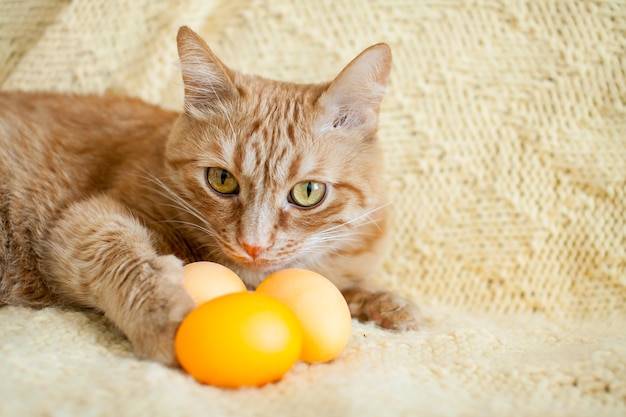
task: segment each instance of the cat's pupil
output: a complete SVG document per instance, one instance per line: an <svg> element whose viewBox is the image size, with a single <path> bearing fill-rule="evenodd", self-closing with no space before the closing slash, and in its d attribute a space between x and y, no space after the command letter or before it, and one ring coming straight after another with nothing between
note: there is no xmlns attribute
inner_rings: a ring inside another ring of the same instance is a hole
<svg viewBox="0 0 626 417"><path fill-rule="evenodd" d="M312 192L312 183L309 181L307 184L307 197L310 197Z"/></svg>
<svg viewBox="0 0 626 417"><path fill-rule="evenodd" d="M228 172L226 170L222 170L220 180L223 186L228 177Z"/></svg>

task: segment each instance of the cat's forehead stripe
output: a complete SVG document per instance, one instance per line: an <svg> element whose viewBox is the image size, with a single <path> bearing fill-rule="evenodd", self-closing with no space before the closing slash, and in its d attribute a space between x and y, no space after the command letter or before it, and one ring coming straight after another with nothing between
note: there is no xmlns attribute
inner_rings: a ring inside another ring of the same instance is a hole
<svg viewBox="0 0 626 417"><path fill-rule="evenodd" d="M296 146L295 129L294 123L290 122L287 127L286 137L288 139L292 146Z"/></svg>
<svg viewBox="0 0 626 417"><path fill-rule="evenodd" d="M291 179L299 178L300 172L302 164L302 159L301 155L296 155L290 165L288 176Z"/></svg>

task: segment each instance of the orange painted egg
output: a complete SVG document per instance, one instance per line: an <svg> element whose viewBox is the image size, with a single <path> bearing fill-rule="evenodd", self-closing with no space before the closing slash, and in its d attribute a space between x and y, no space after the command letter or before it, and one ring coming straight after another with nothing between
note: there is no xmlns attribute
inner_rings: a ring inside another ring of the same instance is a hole
<svg viewBox="0 0 626 417"><path fill-rule="evenodd" d="M275 273L266 278L259 286L255 292L272 296L291 308L302 324L303 332L303 347L300 359L306 362L325 362L333 359L339 355L347 345L351 331L351 315L347 304L342 294L333 283L321 275L308 270L298 269L287 269Z"/></svg>
<svg viewBox="0 0 626 417"><path fill-rule="evenodd" d="M183 286L196 302L196 306L215 298L230 293L246 291L246 286L236 273L223 265L211 262L195 262L184 265L184 277Z"/></svg>
<svg viewBox="0 0 626 417"><path fill-rule="evenodd" d="M190 313L182 322L177 332L175 340L175 351L180 364L191 375L200 382L221 387L232 388L244 386L259 386L280 379L299 359L302 348L302 328L294 313L282 303L267 295L250 292L239 292L225 295L214 299L201 305Z"/></svg>

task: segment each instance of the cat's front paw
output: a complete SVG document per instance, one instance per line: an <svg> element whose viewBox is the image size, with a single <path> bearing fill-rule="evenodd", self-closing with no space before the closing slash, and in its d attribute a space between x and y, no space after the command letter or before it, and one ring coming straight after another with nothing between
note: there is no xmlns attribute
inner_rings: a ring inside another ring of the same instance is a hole
<svg viewBox="0 0 626 417"><path fill-rule="evenodd" d="M414 330L420 327L421 319L421 315L416 305L411 301L404 298L399 295L392 292L354 286L342 291L350 309L352 316L360 320L368 321L372 321L381 327L394 330Z"/></svg>
<svg viewBox="0 0 626 417"><path fill-rule="evenodd" d="M135 317L129 317L131 324L125 332L131 342L138 357L156 361L169 366L175 366L177 362L174 349L174 340L177 329L184 318L195 306L195 302L182 286L183 276L182 262L172 255L159 257L143 266L137 285L137 301L133 304L132 313Z"/></svg>

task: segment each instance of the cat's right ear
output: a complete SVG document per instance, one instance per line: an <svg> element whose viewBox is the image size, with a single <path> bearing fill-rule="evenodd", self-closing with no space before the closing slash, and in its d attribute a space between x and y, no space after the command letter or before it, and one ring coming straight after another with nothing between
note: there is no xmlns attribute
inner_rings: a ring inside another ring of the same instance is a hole
<svg viewBox="0 0 626 417"><path fill-rule="evenodd" d="M324 110L324 115L321 130L325 130L342 128L354 130L369 131L376 129L380 107L391 68L391 50L387 44L377 44L366 49L351 62L345 68L330 84L328 88L322 95L319 102Z"/></svg>
<svg viewBox="0 0 626 417"><path fill-rule="evenodd" d="M177 43L185 94L185 110L193 116L200 117L211 112L225 101L231 98L237 91L234 85L234 73L216 57L201 37L188 27L184 26L178 30Z"/></svg>

